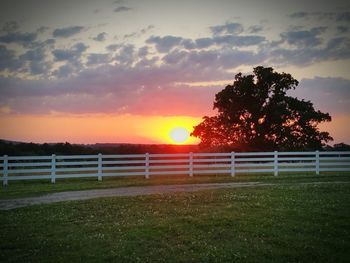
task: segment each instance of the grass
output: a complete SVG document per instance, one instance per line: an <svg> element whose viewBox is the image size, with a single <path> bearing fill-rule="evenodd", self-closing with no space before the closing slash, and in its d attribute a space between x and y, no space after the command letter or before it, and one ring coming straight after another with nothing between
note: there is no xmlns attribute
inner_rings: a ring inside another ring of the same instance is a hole
<svg viewBox="0 0 350 263"><path fill-rule="evenodd" d="M324 173L318 176L313 173L293 174L287 172L276 177L270 174L239 174L234 177L227 175L204 175L191 177L187 176L153 176L148 180L147 180L140 176L130 177L105 177L102 182L98 182L96 178L58 179L55 184L51 184L49 180L14 181L10 181L7 187L0 187L0 199L7 199L25 197L38 196L56 192L95 189L136 186L175 184L211 183L240 182L245 182L254 181L279 183L302 182L325 181L349 181L349 172L340 173Z"/></svg>
<svg viewBox="0 0 350 263"><path fill-rule="evenodd" d="M191 193L182 193L132 197L103 198L84 201L75 201L36 206L0 212L0 262L350 262L350 184L330 183L331 184L285 185L281 184L267 187L213 190ZM299 177L298 180L308 180ZM288 179L277 179L283 181Z"/></svg>

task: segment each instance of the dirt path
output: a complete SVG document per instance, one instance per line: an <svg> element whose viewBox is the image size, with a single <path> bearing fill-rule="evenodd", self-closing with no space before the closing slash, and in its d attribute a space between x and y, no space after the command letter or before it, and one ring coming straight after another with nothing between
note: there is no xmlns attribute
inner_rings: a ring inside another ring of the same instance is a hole
<svg viewBox="0 0 350 263"><path fill-rule="evenodd" d="M79 191L70 191L48 194L43 196L23 198L4 200L0 200L0 210L9 210L17 208L40 204L45 204L65 201L84 200L103 197L126 196L130 196L147 195L168 193L181 192L193 192L203 190L230 188L257 187L263 186L282 185L282 184L254 182L245 182L243 183L221 183L199 184L168 185L147 186L131 187L124 187L108 189L83 190ZM350 183L350 182L313 182L311 183L295 183L283 184L284 185L292 185L299 184L297 185L313 184L336 183Z"/></svg>

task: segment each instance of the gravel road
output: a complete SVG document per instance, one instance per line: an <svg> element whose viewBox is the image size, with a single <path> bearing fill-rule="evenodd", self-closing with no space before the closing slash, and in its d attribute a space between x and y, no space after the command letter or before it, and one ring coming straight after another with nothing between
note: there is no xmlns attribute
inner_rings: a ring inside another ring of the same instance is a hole
<svg viewBox="0 0 350 263"><path fill-rule="evenodd" d="M181 192L192 192L206 190L229 188L258 187L264 186L281 185L274 183L248 182L240 183L234 182L236 183L221 183L199 184L166 185L129 187L124 187L108 189L80 190L82 191L70 191L54 193L36 197L21 198L5 200L0 200L0 210L9 210L33 205L44 204L66 201L83 200L105 197L124 196L130 196L147 195L168 193ZM350 183L350 182L314 182L312 183L288 183L291 184L313 184L336 183Z"/></svg>

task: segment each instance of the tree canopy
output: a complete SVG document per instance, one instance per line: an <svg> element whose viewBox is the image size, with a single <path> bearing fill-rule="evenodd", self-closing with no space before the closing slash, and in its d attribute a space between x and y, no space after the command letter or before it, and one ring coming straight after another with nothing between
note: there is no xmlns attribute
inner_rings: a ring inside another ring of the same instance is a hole
<svg viewBox="0 0 350 263"><path fill-rule="evenodd" d="M312 102L286 95L288 91L296 88L299 83L289 74L276 72L270 67L265 67L259 66L254 68L253 74L249 75L237 74L232 85L227 86L215 96L214 107L218 112L217 115L212 117L204 116L202 121L199 125L195 126L192 135L201 139L200 145L207 147L229 147L233 149L252 150L270 150L274 149L286 150L319 149L328 141L333 140L329 133L320 131L317 125L322 122L331 121L331 116L318 110L315 110Z"/></svg>

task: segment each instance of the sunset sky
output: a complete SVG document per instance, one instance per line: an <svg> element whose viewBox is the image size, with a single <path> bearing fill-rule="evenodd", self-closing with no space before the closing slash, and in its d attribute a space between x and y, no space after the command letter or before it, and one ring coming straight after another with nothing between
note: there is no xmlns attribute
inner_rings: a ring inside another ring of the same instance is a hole
<svg viewBox="0 0 350 263"><path fill-rule="evenodd" d="M273 67L277 71L291 73L300 83L298 89L291 95L312 101L317 109L331 114L333 121L320 126L334 137L334 143L344 142L350 144L350 1L224 0L184 0L119 0L115 1L69 0L0 0L0 139L39 142L100 143L104 142L125 143L174 143L168 134L174 127L184 127L190 131L206 115L215 115L212 109L215 94L233 81L234 75L239 72L250 73L254 67L260 65ZM184 143L198 143L197 139L191 138Z"/></svg>

